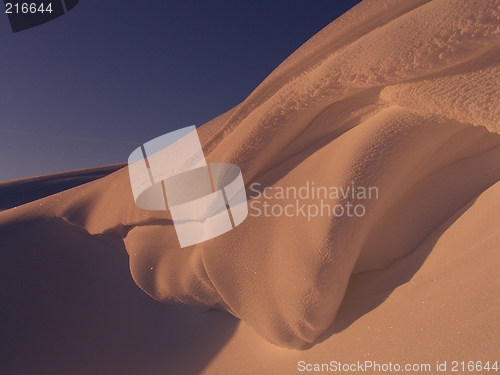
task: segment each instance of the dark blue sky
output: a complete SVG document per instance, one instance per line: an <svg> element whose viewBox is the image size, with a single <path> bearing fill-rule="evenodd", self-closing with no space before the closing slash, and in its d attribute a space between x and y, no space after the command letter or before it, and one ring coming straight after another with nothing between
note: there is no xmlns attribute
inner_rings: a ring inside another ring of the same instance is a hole
<svg viewBox="0 0 500 375"><path fill-rule="evenodd" d="M146 0L135 2L112 0L80 0L79 4L67 14L41 26L13 34L4 13L0 18L0 181L122 162L126 161L131 151L144 142L173 130L191 125L199 126L241 102L274 68L312 36L359 1L318 0L314 1L190 1Z"/></svg>

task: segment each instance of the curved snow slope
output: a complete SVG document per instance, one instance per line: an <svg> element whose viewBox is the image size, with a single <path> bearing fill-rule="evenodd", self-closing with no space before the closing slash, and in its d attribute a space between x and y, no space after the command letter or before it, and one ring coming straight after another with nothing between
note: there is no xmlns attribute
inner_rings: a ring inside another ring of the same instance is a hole
<svg viewBox="0 0 500 375"><path fill-rule="evenodd" d="M246 322L267 340L281 346L299 348L316 340L333 322L352 274L386 268L397 259L408 255L437 228L467 204L500 180L499 90L500 76L500 2L483 0L386 1L374 0L363 2L327 27L303 46L279 67L238 107L202 127L201 133L208 162L229 162L241 167L247 187L258 182L261 187L301 187L314 182L315 186L346 188L353 186L378 188L378 199L348 199L352 205L363 204L367 210L364 216L317 216L309 220L299 214L292 217L252 216L234 230L207 242L185 249L180 248L168 213L142 211L134 205L126 168L99 180L0 214L0 224L33 218L58 216L95 234L123 237L129 255L132 276L138 285L157 300L209 306L218 304ZM273 197L267 204L296 205L296 200ZM347 197L328 201L332 204L347 204ZM489 236L486 225L483 233L477 228L477 238ZM256 193L249 189L247 194L252 198Z"/></svg>
<svg viewBox="0 0 500 375"><path fill-rule="evenodd" d="M102 167L78 170L69 172L58 173L47 176L41 176L3 182L0 183L0 211L24 204L89 182L106 176L122 168L128 164L122 163Z"/></svg>

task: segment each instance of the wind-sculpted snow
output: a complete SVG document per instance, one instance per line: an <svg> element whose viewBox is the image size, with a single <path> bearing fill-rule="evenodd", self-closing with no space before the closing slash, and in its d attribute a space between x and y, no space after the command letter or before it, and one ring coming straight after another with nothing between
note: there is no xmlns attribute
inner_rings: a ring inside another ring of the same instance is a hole
<svg viewBox="0 0 500 375"><path fill-rule="evenodd" d="M434 75L449 75L446 71L463 64L474 65L471 60L481 60L479 56L495 49L500 41L500 12L498 1L437 1L422 5L379 27L375 23L372 30L349 44L324 56L322 60L311 65L306 64L295 68L294 77L278 87L270 98L263 86L264 101L259 99L259 88L243 103L209 144L209 150L213 150L214 158L225 158L239 164L246 172L246 177L250 179L262 170L292 140L301 134L314 118L330 105L371 88L377 88ZM226 143L216 146L226 138L232 139ZM493 99L499 101L496 92ZM280 81L279 77L275 77L274 81Z"/></svg>
<svg viewBox="0 0 500 375"><path fill-rule="evenodd" d="M134 204L126 168L102 179L3 213L0 221L7 222L29 218L58 216L93 233L124 238L133 278L143 290L159 301L208 306L219 305L246 322L267 340L281 346L299 348L314 342L333 322L352 274L386 268L418 247L435 229L500 179L499 87L500 81L500 1L376 1L362 3L314 37L272 73L244 102L227 114L203 126L200 133L207 161L233 163L241 168L247 188L249 216L238 228L204 243L181 249L168 213L139 210ZM359 208L338 216L323 206ZM327 190L328 196L311 197L313 186ZM284 193L308 187L308 197ZM264 204L279 207L272 211L264 211Z"/></svg>

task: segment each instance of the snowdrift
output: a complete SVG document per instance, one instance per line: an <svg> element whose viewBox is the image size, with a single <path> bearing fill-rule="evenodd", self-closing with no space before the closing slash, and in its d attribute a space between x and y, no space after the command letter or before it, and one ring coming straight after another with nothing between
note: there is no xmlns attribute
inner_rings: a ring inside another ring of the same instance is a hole
<svg viewBox="0 0 500 375"><path fill-rule="evenodd" d="M491 0L446 0L422 1L373 0L363 2L325 28L287 59L239 106L199 128L207 162L228 162L241 167L249 199L250 215L240 226L224 235L181 250L168 212L145 211L136 207L131 193L127 167L101 179L0 213L0 227L19 226L34 220L60 218L111 245L124 244L128 253L132 278L145 292L159 301L225 309L246 323L270 343L289 348L304 348L328 338L328 330L344 320L355 295L370 297L371 283L356 282L367 275L392 275L376 278L381 291L390 292L399 285L419 276L418 270L429 253L434 274L445 278L451 261L465 276L484 272L494 280L491 293L498 293L498 280L492 265L499 265L500 145L500 2ZM317 197L263 195L281 188L318 187L346 192L357 187L376 188L376 196L344 195L323 198L330 206L363 205L363 215L305 214L297 208L292 214L258 213L253 207L273 206L322 205ZM457 285L447 282L435 292L445 295ZM411 294L398 296L402 309L411 304ZM483 329L499 331L498 321L488 320L492 325ZM383 310L385 293L374 312ZM433 246L444 250L433 258ZM498 312L498 302L487 314ZM472 319L465 313L456 319ZM484 251L488 264L480 259ZM420 254L419 262L409 262ZM402 261L406 266L397 271Z"/></svg>

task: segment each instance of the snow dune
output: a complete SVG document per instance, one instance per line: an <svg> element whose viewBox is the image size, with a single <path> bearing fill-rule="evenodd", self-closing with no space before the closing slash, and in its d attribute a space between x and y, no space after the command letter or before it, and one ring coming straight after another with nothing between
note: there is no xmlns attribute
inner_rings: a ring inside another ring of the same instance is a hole
<svg viewBox="0 0 500 375"><path fill-rule="evenodd" d="M201 127L199 132L207 161L231 163L241 167L250 203L260 208L264 198L255 191L311 185L330 188L377 187L377 197L338 197L327 200L330 205L363 205L364 215L318 215L308 218L294 211L295 215L253 215L256 211L235 229L219 237L181 250L168 212L144 211L134 205L126 167L99 180L0 213L0 228L40 219L60 218L111 244L123 242L128 253L133 280L147 293L159 301L226 309L271 343L287 348L320 347L336 340L331 327L347 340L349 329L358 334L364 321L385 326L387 322L378 312L397 305L406 312L420 292L404 284L383 302L395 287L412 279L421 286L427 285L426 270L436 277L470 278L480 272L485 283L467 292L480 294L486 284L490 296L500 291L493 264L499 266L500 116L500 2L495 0L429 1L366 0L325 28L288 58L239 106ZM445 280L436 290L429 284L429 293L437 293L448 307L438 310L445 315L461 309L446 296L453 296L456 285ZM488 326L482 326L482 332L499 331L498 321L490 319L499 309L498 300L485 302ZM273 196L265 201L271 206L297 205L296 198ZM473 308L457 313L458 326L479 314ZM399 333L412 336L411 319L407 326L400 320ZM220 353L227 361L231 352L230 346ZM214 365L206 370L224 374L224 370ZM363 307L355 303L357 296L367 304ZM309 197L299 204L310 204L315 200ZM390 319L404 319L391 311ZM237 334L242 349L245 336ZM349 317L365 315L354 323ZM394 344L386 337L387 351ZM373 295L381 300L373 307ZM487 263L478 255L485 253ZM401 292L406 286L411 293Z"/></svg>

